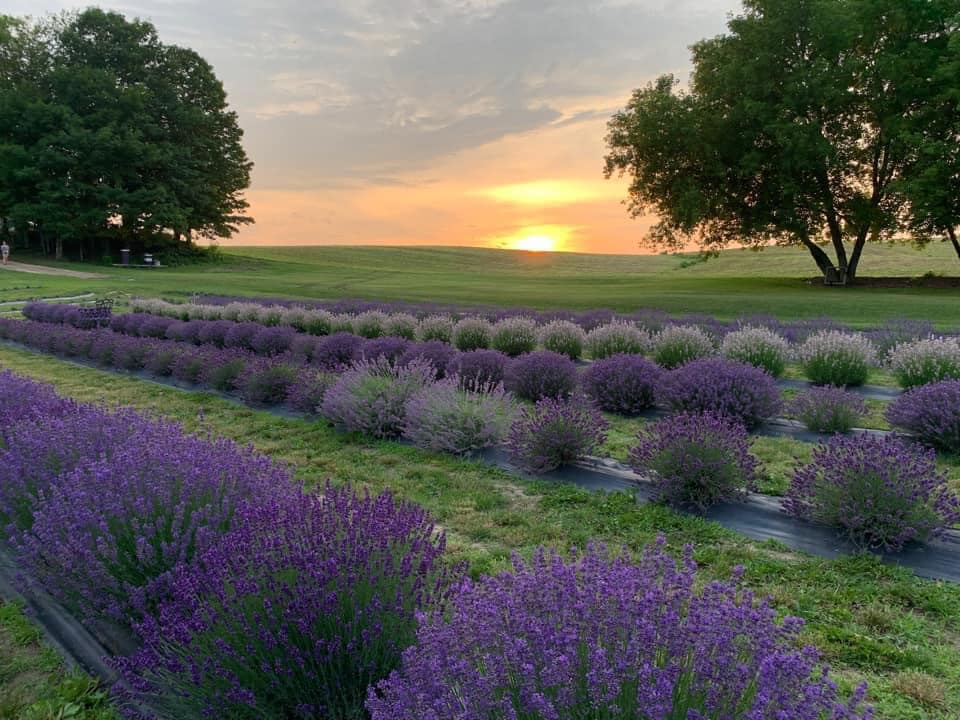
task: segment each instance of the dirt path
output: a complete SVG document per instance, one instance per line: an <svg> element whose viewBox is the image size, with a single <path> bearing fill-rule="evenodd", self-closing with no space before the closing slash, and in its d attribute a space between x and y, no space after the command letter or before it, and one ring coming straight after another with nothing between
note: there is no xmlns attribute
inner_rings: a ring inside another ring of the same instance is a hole
<svg viewBox="0 0 960 720"><path fill-rule="evenodd" d="M33 265L11 261L6 266L0 265L0 270L9 270L33 274L41 274L65 277L70 277L84 279L101 279L108 276L100 274L80 271L76 271L67 269Z"/></svg>

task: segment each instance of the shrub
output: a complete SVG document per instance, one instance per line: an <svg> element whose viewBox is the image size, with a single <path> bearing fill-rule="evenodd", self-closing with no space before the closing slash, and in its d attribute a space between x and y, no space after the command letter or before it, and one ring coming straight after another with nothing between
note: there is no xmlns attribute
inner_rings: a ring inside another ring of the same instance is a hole
<svg viewBox="0 0 960 720"><path fill-rule="evenodd" d="M727 334L722 341L720 351L722 356L728 359L753 365L766 371L774 377L782 375L790 355L790 346L784 338L772 330L762 327L745 327Z"/></svg>
<svg viewBox="0 0 960 720"><path fill-rule="evenodd" d="M129 370L139 370L144 367L145 359L148 348L140 338L120 336L112 339L112 356L109 361L114 367Z"/></svg>
<svg viewBox="0 0 960 720"><path fill-rule="evenodd" d="M515 556L513 571L459 585L446 612L431 612L421 621L415 645L404 654L401 668L370 691L367 706L373 720L419 720L427 718L467 718L471 720L542 719L725 718L731 720L868 720L871 711L861 706L867 688L861 686L847 704L841 702L813 647L799 647L803 620L789 616L779 623L777 610L740 587L741 567L730 582L699 582L689 546L680 565L666 551L662 536L634 562L625 550L611 558L605 547L593 545L568 560L553 551L537 550L528 565Z"/></svg>
<svg viewBox="0 0 960 720"><path fill-rule="evenodd" d="M431 315L421 320L418 329L418 338L422 341L441 341L447 343L451 342L454 326L454 322L450 317L441 315Z"/></svg>
<svg viewBox="0 0 960 720"><path fill-rule="evenodd" d="M225 349L215 354L208 355L206 366L201 373L198 383L222 392L230 392L236 389L236 383L245 370L252 358L242 351Z"/></svg>
<svg viewBox="0 0 960 720"><path fill-rule="evenodd" d="M159 342L149 345L144 358L144 367L149 373L161 377L166 377L172 374L174 364L184 353L184 348L174 343Z"/></svg>
<svg viewBox="0 0 960 720"><path fill-rule="evenodd" d="M577 360L581 357L586 339L586 334L582 328L574 323L566 320L555 320L541 327L539 333L539 342L544 349L565 355L573 360Z"/></svg>
<svg viewBox="0 0 960 720"><path fill-rule="evenodd" d="M503 382L509 358L499 351L479 349L458 354L448 366L448 373L457 375L459 379L461 388L470 392L483 392L487 389Z"/></svg>
<svg viewBox="0 0 960 720"><path fill-rule="evenodd" d="M378 438L398 437L402 431L407 401L417 392L435 380L433 369L426 361L415 361L403 366L394 366L382 357L372 360L361 360L342 375L326 393L322 408L322 416L350 431L360 432Z"/></svg>
<svg viewBox="0 0 960 720"><path fill-rule="evenodd" d="M492 333L492 327L487 320L477 317L466 317L457 322L453 330L452 340L457 349L464 352L488 348L490 344Z"/></svg>
<svg viewBox="0 0 960 720"><path fill-rule="evenodd" d="M304 362L308 362L313 360L314 354L318 341L316 337L306 334L297 333L293 337L290 344L289 351L290 355Z"/></svg>
<svg viewBox="0 0 960 720"><path fill-rule="evenodd" d="M354 333L354 316L347 314L331 315L331 322L329 334L333 334L343 332L350 333Z"/></svg>
<svg viewBox="0 0 960 720"><path fill-rule="evenodd" d="M364 342L362 338L347 332L337 332L319 340L314 348L313 362L320 367L332 371L339 371L351 365L360 355L360 349Z"/></svg>
<svg viewBox="0 0 960 720"><path fill-rule="evenodd" d="M226 320L216 320L203 323L196 336L198 341L203 344L211 344L222 348L225 343L225 339L228 332L233 327L234 323Z"/></svg>
<svg viewBox="0 0 960 720"><path fill-rule="evenodd" d="M922 386L909 390L899 397L887 408L886 418L892 426L913 434L922 441L938 449L955 454L960 454L960 380L945 380L940 382Z"/></svg>
<svg viewBox="0 0 960 720"><path fill-rule="evenodd" d="M749 453L749 442L746 430L739 421L728 417L706 413L680 413L659 421L640 433L640 443L631 450L630 463L638 473L648 474L657 491L658 499L672 503L694 505L702 510L718 502L740 499L748 492L756 489L758 461Z"/></svg>
<svg viewBox="0 0 960 720"><path fill-rule="evenodd" d="M512 462L531 472L545 472L570 463L592 452L606 440L607 422L592 403L586 398L579 395L568 398L544 398L531 408L521 408L509 431L507 445Z"/></svg>
<svg viewBox="0 0 960 720"><path fill-rule="evenodd" d="M257 316L251 319L259 322L264 325L271 327L280 325L284 318L286 311L284 307L272 305L260 306Z"/></svg>
<svg viewBox="0 0 960 720"><path fill-rule="evenodd" d="M653 338L652 349L652 357L660 366L669 369L677 368L690 361L707 357L715 353L714 341L700 327L692 325L669 325L662 330Z"/></svg>
<svg viewBox="0 0 960 720"><path fill-rule="evenodd" d="M267 459L226 441L211 442L184 435L178 425L141 420L135 425L135 441L115 448L108 459L88 458L87 462L60 476L35 511L32 528L15 540L23 565L44 588L70 609L91 620L104 616L124 625L151 612L170 590L170 572L182 563L189 562L232 526L236 513L247 501L255 505L281 495L293 485L291 476Z"/></svg>
<svg viewBox="0 0 960 720"><path fill-rule="evenodd" d="M281 354L289 350L297 332L289 326L272 326L262 328L249 340L250 348L259 355L272 356Z"/></svg>
<svg viewBox="0 0 960 720"><path fill-rule="evenodd" d="M601 410L626 415L634 415L654 406L656 389L663 372L656 364L639 355L618 354L593 362L584 372L581 381L585 393L591 397Z"/></svg>
<svg viewBox="0 0 960 720"><path fill-rule="evenodd" d="M876 349L878 357L885 358L893 348L899 345L931 337L935 334L935 329L930 321L904 318L898 318L886 321L881 325L866 331L864 334L870 339Z"/></svg>
<svg viewBox="0 0 960 720"><path fill-rule="evenodd" d="M783 506L795 516L837 527L858 546L866 549L896 552L912 541L924 541L960 520L960 500L949 490L945 474L937 472L935 452L894 436L837 436L814 450L812 462L796 469Z"/></svg>
<svg viewBox="0 0 960 720"><path fill-rule="evenodd" d="M810 336L798 349L798 356L807 377L815 384L842 386L856 386L864 384L868 376L870 367L875 358L875 351L871 343L863 335L833 330L818 332Z"/></svg>
<svg viewBox="0 0 960 720"><path fill-rule="evenodd" d="M384 678L400 664L402 651L414 641L417 614L440 604L451 574L440 564L445 543L423 510L384 495L374 498L327 486L321 498L304 495L289 503L271 503L248 513L244 523L175 576L175 594L155 622L142 624L143 647L130 661L118 661L127 682L165 717L258 718L361 718L367 687Z"/></svg>
<svg viewBox="0 0 960 720"><path fill-rule="evenodd" d="M171 375L176 379L185 382L194 383L198 382L207 364L209 353L205 348L184 348L182 353L176 356L171 365Z"/></svg>
<svg viewBox="0 0 960 720"><path fill-rule="evenodd" d="M924 339L898 345L889 353L888 363L899 384L905 389L949 379L960 379L960 338L941 338Z"/></svg>
<svg viewBox="0 0 960 720"><path fill-rule="evenodd" d="M312 335L319 336L330 335L333 331L334 318L332 314L325 310L313 309L306 312L304 316L303 331Z"/></svg>
<svg viewBox="0 0 960 720"><path fill-rule="evenodd" d="M816 432L837 433L847 433L868 414L867 404L855 394L838 387L828 386L818 386L798 395L788 406L787 411L802 422L809 429Z"/></svg>
<svg viewBox="0 0 960 720"><path fill-rule="evenodd" d="M371 360L382 357L392 364L396 364L410 345L410 341L403 338L397 337L384 336L377 338L368 340L361 345L360 352L361 357Z"/></svg>
<svg viewBox="0 0 960 720"><path fill-rule="evenodd" d="M590 330L586 337L586 350L593 359L602 359L617 354L640 354L648 349L650 342L650 336L644 331L632 324L618 321L614 321Z"/></svg>
<svg viewBox="0 0 960 720"><path fill-rule="evenodd" d="M370 310L359 314L354 317L352 322L353 332L360 337L371 339L384 335L385 328L389 319L385 313L377 310Z"/></svg>
<svg viewBox="0 0 960 720"><path fill-rule="evenodd" d="M329 372L310 368L301 368L297 374L296 378L287 391L286 402L292 409L312 416L318 413L322 404L325 394L337 379L337 375Z"/></svg>
<svg viewBox="0 0 960 720"><path fill-rule="evenodd" d="M536 401L546 397L564 397L570 395L577 386L577 372L575 364L567 357L551 351L544 350L530 353L514 359L507 366L505 384L508 389L520 398Z"/></svg>
<svg viewBox="0 0 960 720"><path fill-rule="evenodd" d="M406 313L397 313L389 316L384 327L384 335L402 338L411 341L415 339L419 323L416 317Z"/></svg>
<svg viewBox="0 0 960 720"><path fill-rule="evenodd" d="M263 326L257 322L237 322L225 333L224 340L224 347L232 348L251 349L253 338L263 330Z"/></svg>
<svg viewBox="0 0 960 720"><path fill-rule="evenodd" d="M164 338L170 326L182 321L173 320L169 318L156 316L147 316L139 325L138 334L143 337Z"/></svg>
<svg viewBox="0 0 960 720"><path fill-rule="evenodd" d="M408 346L400 360L400 364L407 364L417 359L425 360L433 366L438 379L445 377L449 365L453 362L457 352L449 343L435 340L412 343Z"/></svg>
<svg viewBox="0 0 960 720"><path fill-rule="evenodd" d="M170 340L186 343L194 343L197 337L202 322L175 321L168 325L164 337Z"/></svg>
<svg viewBox="0 0 960 720"><path fill-rule="evenodd" d="M514 408L511 401L501 387L491 388L487 393L472 393L461 390L456 375L424 388L411 397L406 406L403 436L416 446L430 450L462 455L501 443L506 433Z"/></svg>
<svg viewBox="0 0 960 720"><path fill-rule="evenodd" d="M718 358L705 358L691 361L664 375L658 393L658 400L675 411L696 412L707 412L730 416L743 422L748 429L755 428L779 412L781 405L780 394L772 377L754 366Z"/></svg>
<svg viewBox="0 0 960 720"><path fill-rule="evenodd" d="M297 369L292 366L263 358L259 358L247 364L243 371L239 374L234 383L236 389L245 402L269 405L283 403L286 399L290 388L297 379Z"/></svg>
<svg viewBox="0 0 960 720"><path fill-rule="evenodd" d="M515 357L525 353L531 352L536 348L537 340L537 325L532 319L520 316L501 319L493 328L491 340L491 347L511 357Z"/></svg>

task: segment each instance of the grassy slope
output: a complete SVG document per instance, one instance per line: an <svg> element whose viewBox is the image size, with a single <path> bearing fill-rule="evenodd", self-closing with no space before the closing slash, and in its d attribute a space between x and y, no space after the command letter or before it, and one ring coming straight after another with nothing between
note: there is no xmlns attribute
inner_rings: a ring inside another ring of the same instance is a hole
<svg viewBox="0 0 960 720"><path fill-rule="evenodd" d="M160 294L183 297L196 292L312 298L352 297L501 305L584 308L609 307L622 310L653 307L679 313L700 312L730 318L746 313L772 313L785 318L828 314L854 324L873 323L896 315L930 319L944 326L956 325L960 316L960 293L951 290L827 288L804 281L816 273L806 251L773 247L760 253L732 250L708 262L691 262L691 256L622 256L571 254L541 254L469 248L283 247L277 248L227 248L227 261L217 266L130 270L104 268L107 279L87 280L0 272L0 301L30 297L113 291L147 295ZM936 244L921 252L905 246L872 245L866 254L862 273L873 276L913 276L929 272L960 274L960 265L949 246Z"/></svg>
<svg viewBox="0 0 960 720"><path fill-rule="evenodd" d="M279 418L197 392L188 393L65 363L52 358L0 347L0 366L55 384L60 391L83 400L132 407L180 419L190 431L203 430L249 442L279 460L294 464L302 481L314 486L327 478L377 490L386 489L425 506L448 533L452 557L468 560L474 575L504 568L512 551L527 555L540 543L565 548L595 539L636 551L662 531L674 550L689 542L697 544L697 559L707 576L725 577L736 563L746 565L746 582L759 593L772 595L779 610L802 616L808 623L804 638L821 648L845 688L866 679L882 720L947 720L960 716L960 586L925 581L864 556L828 561L797 554L775 544L751 542L714 524L649 505L639 506L626 495L597 495L554 483L522 481L486 466L339 433L321 423Z"/></svg>

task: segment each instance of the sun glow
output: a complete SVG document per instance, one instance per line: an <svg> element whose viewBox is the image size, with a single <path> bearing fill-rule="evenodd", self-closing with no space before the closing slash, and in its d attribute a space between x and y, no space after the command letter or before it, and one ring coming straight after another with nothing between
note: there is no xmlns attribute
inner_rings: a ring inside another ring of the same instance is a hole
<svg viewBox="0 0 960 720"><path fill-rule="evenodd" d="M475 192L474 194L502 203L527 206L558 206L593 201L611 192L609 186L594 183L562 180L558 181L540 181L489 187Z"/></svg>
<svg viewBox="0 0 960 720"><path fill-rule="evenodd" d="M511 249L533 252L554 252L557 248L557 241L553 238L547 235L530 235L513 241Z"/></svg>

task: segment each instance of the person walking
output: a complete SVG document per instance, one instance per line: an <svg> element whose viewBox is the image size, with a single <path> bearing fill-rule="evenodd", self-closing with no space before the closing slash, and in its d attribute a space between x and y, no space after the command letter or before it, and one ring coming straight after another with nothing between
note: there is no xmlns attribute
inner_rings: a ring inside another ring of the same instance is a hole
<svg viewBox="0 0 960 720"><path fill-rule="evenodd" d="M2 256L2 264L7 266L10 253L10 247L5 238L0 246L0 256Z"/></svg>

